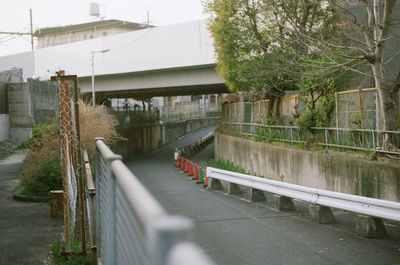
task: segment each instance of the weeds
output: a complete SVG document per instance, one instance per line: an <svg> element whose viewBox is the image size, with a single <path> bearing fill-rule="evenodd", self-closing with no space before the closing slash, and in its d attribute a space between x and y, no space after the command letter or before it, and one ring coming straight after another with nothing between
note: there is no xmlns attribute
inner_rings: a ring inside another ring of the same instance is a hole
<svg viewBox="0 0 400 265"><path fill-rule="evenodd" d="M91 260L92 258L90 254L86 255L88 256L84 256L74 255L69 257L65 257L61 256L61 242L57 242L52 244L51 249L51 257L53 264L54 265L87 265L91 264ZM79 242L74 242L72 246L72 253L78 253L81 249L81 243Z"/></svg>
<svg viewBox="0 0 400 265"><path fill-rule="evenodd" d="M244 168L236 166L231 162L229 161L217 160L213 159L209 159L208 161L208 165L213 167L217 168L234 172L246 174L246 170Z"/></svg>
<svg viewBox="0 0 400 265"><path fill-rule="evenodd" d="M4 141L0 141L0 160L1 160L7 157L13 153L15 151L16 147L16 146L9 142Z"/></svg>
<svg viewBox="0 0 400 265"><path fill-rule="evenodd" d="M26 145L28 150L24 165L21 191L23 195L47 196L51 190L62 189L62 177L60 143L60 136L59 121L55 119L45 124L38 124L33 130L32 137ZM114 116L108 113L105 107L99 106L91 107L80 101L80 129L81 147L88 150L93 155L95 148L94 137L104 137L107 144L113 143L119 140L123 139L116 131L117 122Z"/></svg>

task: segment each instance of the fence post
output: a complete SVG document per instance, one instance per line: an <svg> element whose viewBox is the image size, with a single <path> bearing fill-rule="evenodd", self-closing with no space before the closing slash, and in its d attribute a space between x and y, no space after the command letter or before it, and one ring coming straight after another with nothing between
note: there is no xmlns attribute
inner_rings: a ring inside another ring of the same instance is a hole
<svg viewBox="0 0 400 265"><path fill-rule="evenodd" d="M156 265L165 265L168 255L170 251L174 245L180 242L185 241L190 239L193 226L193 222L189 219L179 216L161 216L151 224L148 231L149 237L149 256L150 260L149 264Z"/></svg>
<svg viewBox="0 0 400 265"><path fill-rule="evenodd" d="M293 127L290 127L290 145L293 146Z"/></svg>
<svg viewBox="0 0 400 265"><path fill-rule="evenodd" d="M335 112L336 118L335 116L336 120L335 118L336 122L336 128L340 127L339 126L339 109L338 94L339 93L335 92L335 106L336 110Z"/></svg>
<svg viewBox="0 0 400 265"><path fill-rule="evenodd" d="M328 133L327 128L324 128L325 142L325 151L327 154L328 150Z"/></svg>
<svg viewBox="0 0 400 265"><path fill-rule="evenodd" d="M373 145L373 149L375 152L376 148L376 143L375 140L376 142L375 136L375 132L377 131L372 131L372 135Z"/></svg>

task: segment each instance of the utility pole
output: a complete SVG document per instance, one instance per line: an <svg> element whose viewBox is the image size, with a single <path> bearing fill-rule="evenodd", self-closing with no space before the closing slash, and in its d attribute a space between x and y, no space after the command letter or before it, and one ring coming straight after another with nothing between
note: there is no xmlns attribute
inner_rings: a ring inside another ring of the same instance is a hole
<svg viewBox="0 0 400 265"><path fill-rule="evenodd" d="M22 32L4 31L0 31L0 36L1 34L8 35L16 35L20 36L29 35L31 36L31 49L34 50L33 32L33 22L32 13L32 9L30 9L30 32Z"/></svg>
<svg viewBox="0 0 400 265"><path fill-rule="evenodd" d="M33 35L33 23L32 14L32 10L30 7L30 28L31 42L31 46L32 50L34 50L34 46Z"/></svg>

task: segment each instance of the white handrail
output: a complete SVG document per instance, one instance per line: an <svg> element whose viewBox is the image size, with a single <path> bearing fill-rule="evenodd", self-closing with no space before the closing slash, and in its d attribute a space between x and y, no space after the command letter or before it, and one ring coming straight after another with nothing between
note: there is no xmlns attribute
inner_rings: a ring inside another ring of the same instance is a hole
<svg viewBox="0 0 400 265"><path fill-rule="evenodd" d="M396 202L342 193L307 187L253 176L209 167L207 167L207 175L209 178L216 179L268 192L320 205L330 207L346 210L375 217L398 221L400 221L400 203Z"/></svg>

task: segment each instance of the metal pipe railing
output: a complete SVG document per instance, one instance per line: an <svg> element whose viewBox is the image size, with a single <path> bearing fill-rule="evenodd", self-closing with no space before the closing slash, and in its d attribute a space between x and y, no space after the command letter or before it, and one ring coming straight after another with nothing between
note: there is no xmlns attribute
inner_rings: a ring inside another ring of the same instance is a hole
<svg viewBox="0 0 400 265"><path fill-rule="evenodd" d="M96 139L97 159L96 179L97 231L96 236L98 260L100 264L114 265L143 264L147 265L182 264L180 257L185 255L180 248L176 248L177 244L190 240L193 228L193 222L185 217L169 215L126 166L121 160L120 156L115 155L104 142L102 138ZM207 256L196 247L193 255L207 262L200 264L212 265ZM179 257L172 263L168 261L172 251Z"/></svg>
<svg viewBox="0 0 400 265"><path fill-rule="evenodd" d="M312 138L317 145L324 146L326 150L330 147L368 151L400 155L400 131L388 131L364 129L331 128L317 127L313 127L306 131L294 126L264 125L265 124L248 123L232 122L220 121L220 129L221 133L236 134L249 137L255 137L271 141L289 142L292 146L295 143L305 143ZM398 147L393 149L385 147L384 141L384 137L388 137L392 139L392 145Z"/></svg>

